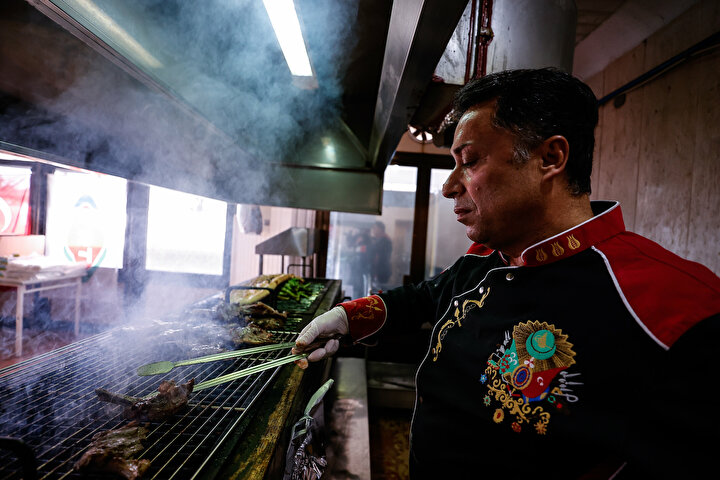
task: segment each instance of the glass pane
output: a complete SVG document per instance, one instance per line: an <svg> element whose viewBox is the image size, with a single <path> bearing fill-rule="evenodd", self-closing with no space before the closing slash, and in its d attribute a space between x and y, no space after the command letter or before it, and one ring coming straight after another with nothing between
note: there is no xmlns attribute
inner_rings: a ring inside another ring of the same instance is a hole
<svg viewBox="0 0 720 480"><path fill-rule="evenodd" d="M95 173L58 171L48 176L48 198L46 232L46 241L48 256L62 256L72 261L85 262L90 266L110 268L122 268L126 220L127 181L121 178Z"/></svg>
<svg viewBox="0 0 720 480"><path fill-rule="evenodd" d="M431 169L431 187L429 205L425 278L431 278L452 264L467 251L472 242L466 237L465 226L456 221L453 211L454 203L452 199L445 198L441 192L443 184L452 170L440 169Z"/></svg>
<svg viewBox="0 0 720 480"><path fill-rule="evenodd" d="M5 235L25 235L30 233L29 214L29 198L30 180L31 172L30 168L0 166L0 234Z"/></svg>
<svg viewBox="0 0 720 480"><path fill-rule="evenodd" d="M345 296L353 298L402 285L404 276L409 274L414 210L416 177L417 173L416 168L391 165L385 170L382 215L372 215L332 212L330 216L330 225L328 255L326 275L330 278L341 279Z"/></svg>
<svg viewBox="0 0 720 480"><path fill-rule="evenodd" d="M222 275L225 237L227 203L164 188L151 186L149 198L146 269L166 272Z"/></svg>

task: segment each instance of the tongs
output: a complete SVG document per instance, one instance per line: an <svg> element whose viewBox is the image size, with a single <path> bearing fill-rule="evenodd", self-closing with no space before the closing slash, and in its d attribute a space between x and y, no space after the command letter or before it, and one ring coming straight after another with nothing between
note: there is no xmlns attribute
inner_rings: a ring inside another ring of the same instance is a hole
<svg viewBox="0 0 720 480"><path fill-rule="evenodd" d="M192 391L194 392L209 388L247 376L280 366L307 357L305 352L300 354L295 354L280 358L224 375L194 385ZM139 400L149 400L159 395L159 391L157 390L142 397L132 397L108 392L106 396L110 396L121 399L120 402L112 400L103 400L110 401L114 403L131 404ZM280 344L274 345L276 351L280 346L287 347L288 344ZM269 351L267 348L263 351ZM205 357L199 357L197 360Z"/></svg>
<svg viewBox="0 0 720 480"><path fill-rule="evenodd" d="M221 360L294 347L296 342L287 342L285 343L254 347L184 360L175 362L167 361L157 362L141 366L137 370L138 375L144 376L170 372L174 367ZM220 376L194 385L193 391L197 391L212 387L250 375L308 357L308 353L300 353L286 356ZM339 334L331 337L320 339L304 347L303 350L310 350L322 346L331 338L340 338ZM141 398L147 399L155 396L159 393L154 392Z"/></svg>
<svg viewBox="0 0 720 480"><path fill-rule="evenodd" d="M228 374L220 376L210 380L204 381L194 386L193 391L197 391L216 386L223 383L228 382L266 370L274 368L307 357L308 354L303 353L301 354L295 354L280 358L254 366L250 367Z"/></svg>
<svg viewBox="0 0 720 480"><path fill-rule="evenodd" d="M141 366L137 370L138 375L145 376L166 373L178 366L217 361L226 359L288 348L295 346L293 341L284 343L243 349L174 362L166 361L157 362ZM192 390L197 391L212 387L289 363L307 357L306 352L283 357L243 369L196 384ZM144 400L157 396L159 392L155 391L140 398Z"/></svg>
<svg viewBox="0 0 720 480"><path fill-rule="evenodd" d="M295 347L295 342L284 343L255 347L209 355L186 360L176 361L177 362L167 361L163 361L147 364L142 366L137 369L137 375L142 376L154 375L168 373L176 367L181 366L203 363L223 360L243 356Z"/></svg>

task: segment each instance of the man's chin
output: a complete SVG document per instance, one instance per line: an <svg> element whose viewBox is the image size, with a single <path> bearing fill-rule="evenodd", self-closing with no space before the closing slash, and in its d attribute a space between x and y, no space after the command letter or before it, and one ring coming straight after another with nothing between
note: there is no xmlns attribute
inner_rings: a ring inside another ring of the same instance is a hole
<svg viewBox="0 0 720 480"><path fill-rule="evenodd" d="M483 244L485 244L486 240L483 235L482 235L473 228L470 226L466 226L466 234L468 238L472 241L476 243Z"/></svg>

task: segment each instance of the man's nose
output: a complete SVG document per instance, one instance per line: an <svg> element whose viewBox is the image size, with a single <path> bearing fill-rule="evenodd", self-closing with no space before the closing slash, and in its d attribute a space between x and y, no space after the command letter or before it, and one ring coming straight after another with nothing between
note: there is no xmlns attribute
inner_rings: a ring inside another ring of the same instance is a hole
<svg viewBox="0 0 720 480"><path fill-rule="evenodd" d="M448 198L453 198L459 194L462 186L458 180L457 175L458 168L454 168L451 172L444 183L442 187L442 195Z"/></svg>

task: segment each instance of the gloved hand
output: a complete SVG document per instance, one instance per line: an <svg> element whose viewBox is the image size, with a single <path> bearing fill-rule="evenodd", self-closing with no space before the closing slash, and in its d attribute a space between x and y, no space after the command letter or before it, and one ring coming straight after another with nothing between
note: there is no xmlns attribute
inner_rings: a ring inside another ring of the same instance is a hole
<svg viewBox="0 0 720 480"><path fill-rule="evenodd" d="M349 333L349 327L347 315L343 307L337 306L332 309L320 315L310 322L300 333L296 341L296 346L292 349L292 353L303 353L307 350L311 352L308 357L294 362L299 366L304 369L308 367L308 362L315 362L332 355L339 349L340 344L338 338ZM321 346L324 341L324 346L317 347L318 340Z"/></svg>

